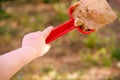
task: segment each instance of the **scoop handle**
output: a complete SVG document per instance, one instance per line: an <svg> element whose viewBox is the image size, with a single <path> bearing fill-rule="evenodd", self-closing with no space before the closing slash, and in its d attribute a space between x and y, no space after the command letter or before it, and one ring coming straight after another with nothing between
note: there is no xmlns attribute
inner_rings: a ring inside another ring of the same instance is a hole
<svg viewBox="0 0 120 80"><path fill-rule="evenodd" d="M74 19L72 19L59 26L54 28L51 32L49 36L48 36L46 40L46 44L48 44L54 40L62 36L75 28L74 25Z"/></svg>

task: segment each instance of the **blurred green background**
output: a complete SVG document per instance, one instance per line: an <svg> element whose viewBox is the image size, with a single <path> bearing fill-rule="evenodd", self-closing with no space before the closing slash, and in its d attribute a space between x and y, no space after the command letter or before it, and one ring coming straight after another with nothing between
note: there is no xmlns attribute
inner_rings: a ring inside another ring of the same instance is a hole
<svg viewBox="0 0 120 80"><path fill-rule="evenodd" d="M107 0L110 4L118 16L118 19L113 23L109 25L108 25L100 30L89 35L85 35L81 34L76 30L74 30L62 37L51 43L52 47L48 54L41 58L35 60L20 70L11 80L120 80L120 5L119 0ZM3 54L10 51L18 48L22 46L21 45L22 39L24 35L30 32L36 31L43 30L49 26L51 25L56 26L61 24L69 19L69 17L67 13L69 6L79 0L0 0L0 54Z"/></svg>

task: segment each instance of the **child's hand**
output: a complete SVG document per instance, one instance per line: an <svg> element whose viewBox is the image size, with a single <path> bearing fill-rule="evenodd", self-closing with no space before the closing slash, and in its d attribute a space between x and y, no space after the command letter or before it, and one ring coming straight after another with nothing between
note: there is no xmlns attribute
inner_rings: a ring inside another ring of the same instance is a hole
<svg viewBox="0 0 120 80"><path fill-rule="evenodd" d="M45 41L46 39L49 35L51 31L53 28L54 27L49 27L42 32L38 31L39 32L30 33L24 36L22 44L23 49L24 48L32 48L36 51L37 55L37 57L43 56L47 51L48 53L49 48L50 50L50 46L48 43L47 45Z"/></svg>

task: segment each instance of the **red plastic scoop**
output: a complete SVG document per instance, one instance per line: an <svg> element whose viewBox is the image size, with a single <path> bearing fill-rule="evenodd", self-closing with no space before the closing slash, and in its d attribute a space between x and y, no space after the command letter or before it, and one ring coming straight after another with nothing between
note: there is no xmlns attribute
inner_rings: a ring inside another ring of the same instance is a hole
<svg viewBox="0 0 120 80"><path fill-rule="evenodd" d="M47 39L46 38L46 42L47 44L58 38L63 35L76 28L80 31L79 32L83 33L84 34L89 34L93 32L94 30L87 31L83 31L79 26L74 26L74 19L72 15L72 13L74 9L74 8L72 5L69 9L69 12L70 20L59 26L54 28L51 32Z"/></svg>

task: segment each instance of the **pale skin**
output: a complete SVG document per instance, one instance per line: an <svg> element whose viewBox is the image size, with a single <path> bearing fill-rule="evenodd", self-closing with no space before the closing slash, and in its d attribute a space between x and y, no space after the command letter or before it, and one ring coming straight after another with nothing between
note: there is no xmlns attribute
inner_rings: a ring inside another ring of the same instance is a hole
<svg viewBox="0 0 120 80"><path fill-rule="evenodd" d="M50 48L50 45L45 43L46 38L48 37L50 33L53 28L54 27L48 27L48 28L41 32L40 31L27 34L28 35L25 35L23 39L21 48L20 48L16 50L12 51L0 56L0 80L8 80L18 71L24 66L33 60L44 55L46 53L47 53Z"/></svg>

